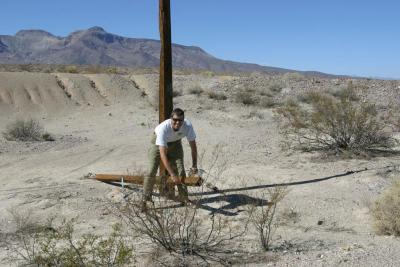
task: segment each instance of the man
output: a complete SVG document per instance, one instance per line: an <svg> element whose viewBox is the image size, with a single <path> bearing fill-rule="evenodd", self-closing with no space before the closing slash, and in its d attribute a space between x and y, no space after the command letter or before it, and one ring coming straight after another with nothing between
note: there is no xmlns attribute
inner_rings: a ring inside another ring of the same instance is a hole
<svg viewBox="0 0 400 267"><path fill-rule="evenodd" d="M171 118L164 121L155 128L154 134L151 142L152 144L149 151L150 167L149 173L144 180L142 209L146 210L146 202L152 200L152 194L155 181L155 177L161 161L174 182L177 185L179 194L179 200L184 203L188 202L188 194L186 186L182 184L182 178L186 177L184 165L184 158L181 140L182 138L186 137L189 143L191 149L192 163L191 173L197 173L197 153L196 136L191 122L184 118L184 110L177 108L171 112Z"/></svg>

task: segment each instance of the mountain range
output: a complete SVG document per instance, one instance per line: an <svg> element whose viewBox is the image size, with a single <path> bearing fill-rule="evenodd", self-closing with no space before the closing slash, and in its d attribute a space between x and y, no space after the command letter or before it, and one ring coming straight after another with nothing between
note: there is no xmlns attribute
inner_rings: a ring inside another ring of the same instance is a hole
<svg viewBox="0 0 400 267"><path fill-rule="evenodd" d="M0 63L5 64L66 64L89 65L117 66L136 67L159 67L160 41L148 39L129 38L106 32L102 27L93 27L88 29L76 31L65 37L56 36L48 32L41 30L22 30L18 32L13 36L7 35L0 35ZM178 44L172 44L173 68L196 70L208 70L218 72L250 72L254 71L280 73L294 71L287 69L263 66L257 64L243 63L219 59L209 54L199 47L193 46L186 46ZM331 76L320 72L306 72L298 71L302 73L315 76Z"/></svg>

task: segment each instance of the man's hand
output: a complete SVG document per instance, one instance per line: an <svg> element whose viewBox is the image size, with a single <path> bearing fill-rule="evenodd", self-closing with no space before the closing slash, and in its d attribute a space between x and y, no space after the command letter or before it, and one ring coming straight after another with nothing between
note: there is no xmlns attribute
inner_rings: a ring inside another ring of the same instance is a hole
<svg viewBox="0 0 400 267"><path fill-rule="evenodd" d="M172 180L174 183L175 184L181 184L181 180L180 177L179 177L175 175L171 175Z"/></svg>

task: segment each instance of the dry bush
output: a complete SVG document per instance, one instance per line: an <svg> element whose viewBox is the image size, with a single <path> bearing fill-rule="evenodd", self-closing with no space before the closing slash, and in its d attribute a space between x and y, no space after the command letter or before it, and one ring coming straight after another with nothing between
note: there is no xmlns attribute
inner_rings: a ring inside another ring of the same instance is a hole
<svg viewBox="0 0 400 267"><path fill-rule="evenodd" d="M284 74L282 78L283 80L294 81L298 82L304 80L305 78L305 76L300 73L296 72L288 72Z"/></svg>
<svg viewBox="0 0 400 267"><path fill-rule="evenodd" d="M3 132L4 138L9 141L48 141L54 141L54 137L50 134L44 131L44 130L40 123L35 120L31 119L29 120L18 120L8 125L5 132Z"/></svg>
<svg viewBox="0 0 400 267"><path fill-rule="evenodd" d="M173 90L172 95L174 97L178 97L183 95L182 91L180 90Z"/></svg>
<svg viewBox="0 0 400 267"><path fill-rule="evenodd" d="M109 67L106 69L106 73L111 74L119 74L118 68L116 67Z"/></svg>
<svg viewBox="0 0 400 267"><path fill-rule="evenodd" d="M198 96L202 94L205 91L199 86L193 86L195 87L191 87L189 90L189 94L193 94Z"/></svg>
<svg viewBox="0 0 400 267"><path fill-rule="evenodd" d="M384 192L383 196L376 201L372 209L372 213L375 220L375 228L379 234L388 235L400 236L400 181L395 181L393 185Z"/></svg>
<svg viewBox="0 0 400 267"><path fill-rule="evenodd" d="M286 196L287 192L287 187L273 187L275 188L260 193L256 196L261 199L269 199L269 204L259 206L253 205L246 211L249 215L250 223L254 226L258 233L261 246L266 251L270 250L272 238L274 233L278 226L276 222L276 217L277 207L280 201Z"/></svg>
<svg viewBox="0 0 400 267"><path fill-rule="evenodd" d="M246 105L253 105L257 104L257 101L253 94L249 92L245 91L240 91L236 93L235 98L235 102L240 103Z"/></svg>
<svg viewBox="0 0 400 267"><path fill-rule="evenodd" d="M64 72L70 73L74 73L75 74L79 72L78 67L74 65L69 65L64 67Z"/></svg>
<svg viewBox="0 0 400 267"><path fill-rule="evenodd" d="M132 199L119 208L119 213L125 220L129 228L130 228L141 237L145 237L154 244L168 252L180 261L180 265L187 265L189 261L196 261L200 260L207 264L210 261L228 265L229 262L225 255L230 251L224 247L230 241L244 235L246 227L238 231L231 228L228 220L216 215L207 215L201 214L197 206L193 205L186 206L182 208L172 208L165 205L166 201L161 199L157 201L152 205L148 207L146 212L142 212L140 201Z"/></svg>
<svg viewBox="0 0 400 267"><path fill-rule="evenodd" d="M276 82L271 84L268 87L269 90L274 93L279 93L281 92L283 88L282 84Z"/></svg>
<svg viewBox="0 0 400 267"><path fill-rule="evenodd" d="M207 93L209 98L211 99L218 100L226 100L227 98L227 97L224 93L214 92L212 91Z"/></svg>
<svg viewBox="0 0 400 267"><path fill-rule="evenodd" d="M23 214L14 212L11 213L17 229L14 233L8 234L2 242L9 252L8 260L13 263L19 263L25 266L29 265L40 266L69 266L73 267L88 266L125 266L134 262L134 258L132 246L125 236L120 225L115 225L110 236L106 238L93 234L85 234L78 238L75 237L73 220L63 221L59 227L53 227L53 219L49 219L46 224L41 224L37 222L33 222L29 213Z"/></svg>
<svg viewBox="0 0 400 267"><path fill-rule="evenodd" d="M375 149L386 149L391 148L397 143L388 131L388 121L382 119L376 109L375 105L367 103L360 103L352 101L350 95L345 95L339 99L325 93L313 92L309 94L308 100L309 106L302 106L297 102L292 100L277 110L281 128L289 141L297 147L307 150L318 150L333 151L337 153L343 152L355 154L360 154L371 151Z"/></svg>
<svg viewBox="0 0 400 267"><path fill-rule="evenodd" d="M337 89L335 90L331 90L329 93L335 97L341 99L343 98L352 101L357 102L355 101L360 101L360 97L356 90L358 90L355 85L352 84L354 83L349 82L346 87Z"/></svg>
<svg viewBox="0 0 400 267"><path fill-rule="evenodd" d="M259 106L265 108L272 108L276 106L277 104L274 100L273 98L269 97L264 97L260 98L260 99L258 103Z"/></svg>
<svg viewBox="0 0 400 267"><path fill-rule="evenodd" d="M162 198L153 196L154 202L147 202L148 206L146 212L142 212L141 197L133 194L123 203L117 207L118 216L120 216L135 235L144 238L156 247L157 251L166 253L174 258L175 263L170 263L169 258L165 255L160 255L157 259L158 262L162 261L163 265L184 266L190 266L198 264L217 264L230 265L229 260L232 256L232 252L228 247L232 241L241 237L247 232L247 222L242 222L238 225L233 226L231 221L222 215L213 213L209 215L209 210L205 211L200 208L204 187L190 189L197 192L191 198L193 204L184 206L170 202ZM214 182L218 180L226 168L228 163L225 157L223 145L217 145L212 151L210 161L206 164L209 168L202 176L206 187L214 187L206 181L211 178ZM204 158L204 153L199 153L199 166L202 166L202 162Z"/></svg>

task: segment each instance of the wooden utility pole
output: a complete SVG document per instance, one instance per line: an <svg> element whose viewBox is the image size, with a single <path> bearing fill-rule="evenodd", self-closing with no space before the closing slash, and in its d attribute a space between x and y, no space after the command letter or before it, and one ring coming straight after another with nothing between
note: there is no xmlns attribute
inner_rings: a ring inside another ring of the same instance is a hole
<svg viewBox="0 0 400 267"><path fill-rule="evenodd" d="M171 39L171 31L170 8L170 0L159 0L159 25L161 49L160 52L160 65L159 88L159 121L160 123L169 118L173 109L173 99L172 76L172 62ZM174 195L174 186L168 186L165 179L163 179L164 183L160 186L160 194L170 196ZM165 168L160 161L160 176L167 176Z"/></svg>
<svg viewBox="0 0 400 267"><path fill-rule="evenodd" d="M171 31L170 8L170 0L159 0L159 26L161 47L160 56L160 66L159 89L159 121L160 123L169 118L173 108L173 99L172 92L173 94L172 81L172 62L171 39Z"/></svg>

